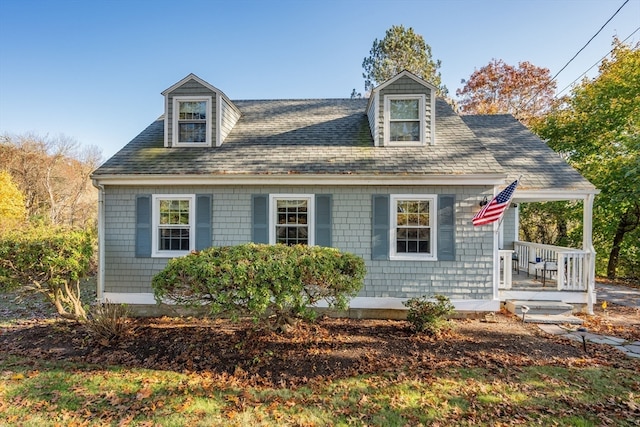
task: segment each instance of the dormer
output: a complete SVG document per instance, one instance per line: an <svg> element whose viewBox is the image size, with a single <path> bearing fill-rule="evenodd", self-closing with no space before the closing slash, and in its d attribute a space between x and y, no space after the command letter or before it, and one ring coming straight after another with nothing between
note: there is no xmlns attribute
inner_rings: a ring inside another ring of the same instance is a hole
<svg viewBox="0 0 640 427"><path fill-rule="evenodd" d="M220 147L241 115L240 111L228 98L223 92L193 74L190 74L183 79L161 93L165 98L164 131L164 147Z"/></svg>
<svg viewBox="0 0 640 427"><path fill-rule="evenodd" d="M389 147L404 146L423 146L435 144L435 99L436 87L405 70L372 90L367 109L368 119L375 146Z"/></svg>

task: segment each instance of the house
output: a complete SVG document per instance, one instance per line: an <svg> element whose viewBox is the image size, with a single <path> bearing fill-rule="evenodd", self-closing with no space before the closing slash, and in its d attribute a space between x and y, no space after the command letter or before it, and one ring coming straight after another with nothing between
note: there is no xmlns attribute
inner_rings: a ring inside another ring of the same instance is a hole
<svg viewBox="0 0 640 427"><path fill-rule="evenodd" d="M150 280L171 258L214 245L233 245L247 242L322 245L331 246L363 256L367 267L365 286L350 306L364 316L376 313L368 310L402 309L405 298L437 294L448 295L458 311L496 311L505 299L543 299L564 301L591 309L594 302L594 252L591 242L592 203L598 190L511 116L458 116L445 101L435 96L435 87L405 70L373 90L369 99L261 100L232 101L220 90L192 73L164 91L164 113L92 174L94 184L99 190L99 261L98 292L99 300L130 304L141 312L156 313ZM582 200L584 208L584 240L582 248L563 248L518 241L518 204L545 200ZM471 220L483 199L491 197L520 175L522 179L502 222L474 227ZM526 273L528 283L519 287L517 279ZM553 259L555 270L544 263Z"/></svg>

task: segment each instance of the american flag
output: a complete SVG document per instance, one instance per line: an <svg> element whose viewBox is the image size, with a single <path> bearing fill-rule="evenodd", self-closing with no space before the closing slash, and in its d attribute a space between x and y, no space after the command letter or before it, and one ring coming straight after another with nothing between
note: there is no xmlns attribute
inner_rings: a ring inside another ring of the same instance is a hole
<svg viewBox="0 0 640 427"><path fill-rule="evenodd" d="M474 226L477 226L492 223L500 219L507 208L515 191L518 184L518 180L516 180L498 194L475 215L472 220Z"/></svg>

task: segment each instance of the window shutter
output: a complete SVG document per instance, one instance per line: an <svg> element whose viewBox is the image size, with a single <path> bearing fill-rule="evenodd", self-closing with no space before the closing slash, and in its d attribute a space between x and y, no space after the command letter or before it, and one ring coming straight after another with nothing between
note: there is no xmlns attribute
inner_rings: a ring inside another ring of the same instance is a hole
<svg viewBox="0 0 640 427"><path fill-rule="evenodd" d="M389 195L373 195L372 202L372 260L389 260L389 229L390 225L389 210Z"/></svg>
<svg viewBox="0 0 640 427"><path fill-rule="evenodd" d="M438 252L438 260L449 261L455 260L455 195L440 195L438 198L438 228L437 232Z"/></svg>
<svg viewBox="0 0 640 427"><path fill-rule="evenodd" d="M269 243L268 214L268 195L258 194L256 195L252 195L252 241L255 243L262 243L267 244Z"/></svg>
<svg viewBox="0 0 640 427"><path fill-rule="evenodd" d="M151 257L152 247L151 241L152 241L151 211L152 207L151 195L138 195L136 198L136 214L135 249L135 256L142 258Z"/></svg>
<svg viewBox="0 0 640 427"><path fill-rule="evenodd" d="M315 196L315 245L319 246L330 247L332 246L332 195L328 194L320 194Z"/></svg>
<svg viewBox="0 0 640 427"><path fill-rule="evenodd" d="M200 195L196 195L196 201L195 236L195 250L201 250L210 247L212 244L212 196L199 194Z"/></svg>

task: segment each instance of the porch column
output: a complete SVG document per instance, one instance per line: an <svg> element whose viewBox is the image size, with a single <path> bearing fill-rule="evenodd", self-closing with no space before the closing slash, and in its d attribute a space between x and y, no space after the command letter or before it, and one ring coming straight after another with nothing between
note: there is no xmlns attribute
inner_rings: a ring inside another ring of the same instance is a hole
<svg viewBox="0 0 640 427"><path fill-rule="evenodd" d="M593 306L595 302L595 251L592 240L593 214L593 205L595 194L589 194L584 198L583 205L583 249L586 253L586 262L585 269L587 288L587 309L589 314L593 315Z"/></svg>

